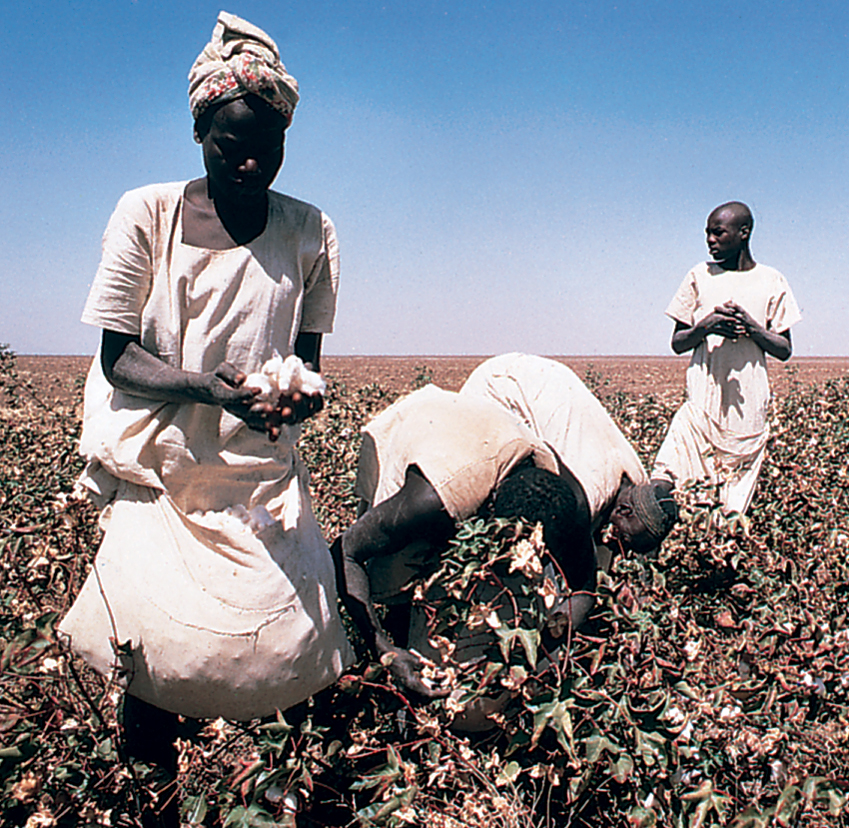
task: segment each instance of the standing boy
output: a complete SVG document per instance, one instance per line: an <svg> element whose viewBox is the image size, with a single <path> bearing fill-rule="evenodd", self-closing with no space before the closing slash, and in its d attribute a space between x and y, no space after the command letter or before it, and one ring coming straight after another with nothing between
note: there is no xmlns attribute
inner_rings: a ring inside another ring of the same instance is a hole
<svg viewBox="0 0 849 828"><path fill-rule="evenodd" d="M784 275L753 260L749 245L754 222L749 207L739 202L729 202L716 208L709 216L706 229L707 243L713 261L700 263L688 273L665 312L676 322L671 345L676 354L693 351L687 374L687 400L677 412L657 456L652 477L681 483L702 478L720 486L720 499L727 512L745 513L751 501L769 434L767 417L770 394L767 375L766 354L786 362L793 353L789 328L802 317Z"/></svg>

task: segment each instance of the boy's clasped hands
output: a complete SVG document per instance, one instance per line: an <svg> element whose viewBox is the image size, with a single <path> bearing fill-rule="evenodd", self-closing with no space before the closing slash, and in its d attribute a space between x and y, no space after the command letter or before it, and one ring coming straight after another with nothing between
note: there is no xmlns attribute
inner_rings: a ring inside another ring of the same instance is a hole
<svg viewBox="0 0 849 828"><path fill-rule="evenodd" d="M716 334L731 339L735 339L751 335L757 323L746 310L732 300L715 307L713 312L702 320L702 324L707 334Z"/></svg>

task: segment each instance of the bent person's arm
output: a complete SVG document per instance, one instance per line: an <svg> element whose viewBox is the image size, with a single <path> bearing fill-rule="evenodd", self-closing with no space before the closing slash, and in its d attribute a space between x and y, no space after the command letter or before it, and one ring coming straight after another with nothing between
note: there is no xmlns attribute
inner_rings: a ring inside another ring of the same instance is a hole
<svg viewBox="0 0 849 828"><path fill-rule="evenodd" d="M406 649L396 646L381 624L372 599L372 586L364 564L371 558L394 554L416 539L427 539L440 546L455 531L455 525L430 483L414 469L408 469L404 486L397 494L366 512L333 543L332 552L337 572L339 594L373 655L379 658L389 657L389 670L406 687L423 696L431 698L445 695L445 691L436 689L423 682L420 672L424 664L420 658Z"/></svg>

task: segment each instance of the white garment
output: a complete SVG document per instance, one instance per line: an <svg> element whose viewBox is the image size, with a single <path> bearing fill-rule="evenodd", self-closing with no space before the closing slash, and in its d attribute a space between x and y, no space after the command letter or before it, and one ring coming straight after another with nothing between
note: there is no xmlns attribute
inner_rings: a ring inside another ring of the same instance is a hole
<svg viewBox="0 0 849 828"><path fill-rule="evenodd" d="M687 373L687 401L673 420L656 459L652 476L675 480L679 485L691 480L703 479L721 485L720 499L728 510L744 513L750 503L768 439L768 410L770 393L765 352L748 336L735 340L712 334L694 349ZM672 319L690 327L728 301L734 301L746 310L759 324L776 333L783 333L802 318L786 278L775 269L759 264L749 271L725 271L717 264L704 262L694 267L686 276L666 311Z"/></svg>
<svg viewBox="0 0 849 828"><path fill-rule="evenodd" d="M623 474L634 484L648 482L646 472L636 453L599 401L567 366L553 360L531 355L512 353L487 359L471 373L460 393L491 399L526 424L535 435L553 448L563 463L581 483L587 497L594 531L618 493Z"/></svg>
<svg viewBox="0 0 849 828"><path fill-rule="evenodd" d="M105 673L115 661L109 637L132 644L129 691L157 706L187 715L249 718L289 707L335 680L352 655L337 610L332 561L310 510L307 475L293 449L300 430L288 428L276 444L215 405L160 403L120 392L107 383L96 357L87 381L81 450L90 463L80 482L98 497L106 533L92 573L62 626L76 648ZM276 349L284 356L292 352L298 332L331 332L339 277L334 227L316 207L270 192L267 229L251 243L226 250L201 249L182 242L183 182L133 190L121 199L105 233L102 260L83 315L84 322L122 333L139 335L144 348L177 369L209 372L225 360L247 373L257 371ZM223 510L229 506L264 507L278 523L272 531L223 533L208 529L199 513Z"/></svg>
<svg viewBox="0 0 849 828"><path fill-rule="evenodd" d="M398 400L370 421L363 430L363 441L358 464L355 493L371 506L376 506L398 493L404 485L408 468L415 465L435 490L449 515L459 521L474 515L515 467L529 457L538 468L557 473L557 464L552 452L521 423L490 401L443 390L434 385L428 385ZM434 562L434 549L427 541L415 541L399 552L369 559L367 567L373 599L395 604L406 583L419 576Z"/></svg>
<svg viewBox="0 0 849 828"><path fill-rule="evenodd" d="M474 514L516 465L530 456L537 467L556 473L557 463L550 450L520 423L487 400L470 398L429 385L400 399L369 422L364 429L364 439L357 472L356 493L372 507L390 498L403 487L408 467L416 466L436 491L447 512L456 520L462 520Z"/></svg>

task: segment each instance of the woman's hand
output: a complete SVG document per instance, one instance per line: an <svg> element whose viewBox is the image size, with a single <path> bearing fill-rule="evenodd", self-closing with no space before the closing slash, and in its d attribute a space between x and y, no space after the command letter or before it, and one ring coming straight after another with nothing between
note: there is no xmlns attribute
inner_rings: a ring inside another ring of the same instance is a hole
<svg viewBox="0 0 849 828"><path fill-rule="evenodd" d="M279 437L282 425L295 425L313 416L323 409L323 398L321 394L304 394L300 392L294 392L290 395L281 395L276 406L273 406L267 416L266 425L270 441L275 442Z"/></svg>
<svg viewBox="0 0 849 828"><path fill-rule="evenodd" d="M256 396L260 393L260 389L243 386L246 374L228 362L223 362L210 374L204 375L206 389L209 396L209 400L202 400L208 404L218 405L245 422L252 430L270 433L269 418L275 408L270 402L256 400Z"/></svg>
<svg viewBox="0 0 849 828"><path fill-rule="evenodd" d="M138 336L104 330L101 357L104 375L113 386L127 393L152 399L182 404L193 403L220 406L246 423L252 430L267 433L272 441L278 439L282 425L292 425L313 416L323 408L323 397L319 394L309 395L298 392L280 397L277 403L256 399L262 390L244 385L247 375L228 362L222 362L211 372L200 373L174 368L144 349Z"/></svg>
<svg viewBox="0 0 849 828"><path fill-rule="evenodd" d="M229 363L223 362L216 368L209 389L215 399L213 404L220 404L231 413L243 420L252 430L267 432L272 443L278 439L283 425L292 425L302 422L323 409L323 396L319 394L306 394L299 392L288 394L281 394L276 404L266 401L255 400L256 395L260 393L260 389L243 386L247 376Z"/></svg>

